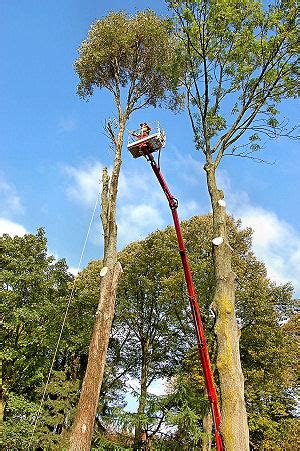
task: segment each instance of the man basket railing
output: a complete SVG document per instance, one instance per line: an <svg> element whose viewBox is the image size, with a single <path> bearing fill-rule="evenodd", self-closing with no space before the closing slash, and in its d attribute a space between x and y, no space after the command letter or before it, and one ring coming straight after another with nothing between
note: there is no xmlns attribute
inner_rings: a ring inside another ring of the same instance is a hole
<svg viewBox="0 0 300 451"><path fill-rule="evenodd" d="M148 150L152 153L157 151L164 147L166 143L166 136L164 131L160 129L159 123L156 127L151 128L146 122L140 124L140 128L134 131L129 131L129 134L127 148L135 159L143 155L141 148L143 145L147 145Z"/></svg>

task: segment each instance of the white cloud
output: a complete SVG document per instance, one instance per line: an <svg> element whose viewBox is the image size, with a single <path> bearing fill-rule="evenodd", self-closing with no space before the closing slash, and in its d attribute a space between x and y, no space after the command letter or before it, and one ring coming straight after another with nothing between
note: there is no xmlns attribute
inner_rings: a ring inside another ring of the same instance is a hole
<svg viewBox="0 0 300 451"><path fill-rule="evenodd" d="M147 202L155 203L164 201L164 195L154 175L149 167L145 165L144 167L129 171L121 170L119 182L119 187L118 192L121 202L127 201L134 202L134 201Z"/></svg>
<svg viewBox="0 0 300 451"><path fill-rule="evenodd" d="M24 208L23 208L20 197L18 195L14 186L10 184L0 175L0 186L1 208L1 214L4 216L9 216L15 214L23 213Z"/></svg>
<svg viewBox="0 0 300 451"><path fill-rule="evenodd" d="M154 176L146 165L142 170L136 169L130 172L122 170L120 174L118 192L118 213L117 211L118 225L119 245L122 247L130 242L144 238L147 234L160 227L166 225L159 208L166 203L164 196ZM72 200L82 204L91 206L95 201L99 190L99 179L101 178L103 165L99 162L94 163L96 164L82 167L78 167L68 166L63 169L68 176L70 181L67 187L67 196ZM103 232L99 224L93 227L91 237L92 241L99 244L99 234Z"/></svg>
<svg viewBox="0 0 300 451"><path fill-rule="evenodd" d="M132 241L143 239L149 233L167 224L163 213L167 211L166 201L165 197L154 175L146 163L144 166L139 166L129 172L122 170L120 175L118 209L118 226L119 244L121 248Z"/></svg>
<svg viewBox="0 0 300 451"><path fill-rule="evenodd" d="M26 229L22 225L4 218L0 218L0 235L7 234L11 236L11 237L18 236L23 236L27 233L28 233Z"/></svg>
<svg viewBox="0 0 300 451"><path fill-rule="evenodd" d="M102 172L103 166L99 161L94 164L87 165L82 168L77 168L72 166L68 166L64 167L64 171L67 175L71 181L67 188L67 195L70 199L85 205L91 205L95 202L97 195L99 192L99 184L102 176Z"/></svg>
<svg viewBox="0 0 300 451"><path fill-rule="evenodd" d="M248 226L254 229L253 238L253 249L257 257L265 262L268 272L269 277L276 282L283 283L291 281L296 291L300 292L300 235L286 222L278 218L276 214L259 207L248 205L241 208L239 216L241 217L244 226Z"/></svg>
<svg viewBox="0 0 300 451"><path fill-rule="evenodd" d="M218 183L223 190L226 197L228 210L236 218L241 218L244 227L251 227L253 230L253 250L256 256L265 263L270 279L278 283L282 283L291 282L298 294L300 291L300 233L285 221L279 218L276 213L252 204L247 193L234 191L227 173L219 170Z"/></svg>
<svg viewBox="0 0 300 451"><path fill-rule="evenodd" d="M8 183L2 175L0 175L0 188L1 206L0 229L0 235L7 234L12 237L17 236L22 236L28 233L24 226L12 220L12 216L23 213L24 209L22 205L21 200L17 193L16 189L13 184Z"/></svg>
<svg viewBox="0 0 300 451"><path fill-rule="evenodd" d="M77 267L69 266L68 270L72 275L77 276L78 272L78 268Z"/></svg>
<svg viewBox="0 0 300 451"><path fill-rule="evenodd" d="M164 225L164 221L158 208L155 207L148 204L140 204L134 205L126 204L121 207L118 215L119 219L118 221L119 241L121 247L131 242L144 238L149 233Z"/></svg>

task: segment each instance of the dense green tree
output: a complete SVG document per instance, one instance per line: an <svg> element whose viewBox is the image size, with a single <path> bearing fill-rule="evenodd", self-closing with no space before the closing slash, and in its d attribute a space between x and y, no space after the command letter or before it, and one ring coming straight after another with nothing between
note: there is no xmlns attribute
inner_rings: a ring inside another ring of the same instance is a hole
<svg viewBox="0 0 300 451"><path fill-rule="evenodd" d="M295 394L297 377L296 372L297 363L296 350L300 343L290 337L284 325L280 325L280 312L278 305L282 306L282 302L288 310L294 305L291 286L274 286L258 273L251 273L252 279L246 289L252 302L241 302L239 291L237 291L237 299L243 310L241 314L242 322L241 347L241 355L245 378L245 394L249 423L251 443L258 448L282 450L282 444L287 437L288 425L295 416ZM294 317L292 312L290 317Z"/></svg>
<svg viewBox="0 0 300 451"><path fill-rule="evenodd" d="M122 150L125 127L132 113L147 106L156 106L165 100L170 93L174 104L178 102L177 87L175 73L182 67L176 64L175 42L169 22L157 16L154 12L148 10L131 16L124 12L112 13L92 24L87 38L82 44L79 50L79 57L75 63L75 69L80 79L78 94L84 98L92 95L95 88L106 89L112 94L116 110L115 119L107 121L106 130L114 155L112 172L110 178L105 167L103 171L101 203L102 201L101 216L104 239L104 249L103 264L107 271L101 281L101 292L90 345L86 372L73 429L70 438L70 449L84 449L89 450L96 410L103 376L110 331L114 313L116 290L121 273L121 266L117 258L117 236L116 207L119 177L121 165ZM165 70L172 67L172 76Z"/></svg>
<svg viewBox="0 0 300 451"><path fill-rule="evenodd" d="M45 376L46 368L51 356L53 344L57 336L58 324L57 320L61 315L62 310L61 306L65 304L65 298L68 293L68 284L72 279L64 260L55 261L53 257L47 254L46 238L43 229L39 229L36 235L28 235L12 238L6 234L1 239L1 247L3 251L1 255L2 283L2 295L4 303L4 353L3 372L4 388L6 395L11 391L21 394L33 392L34 388L42 382ZM50 328L50 324L55 324Z"/></svg>
<svg viewBox="0 0 300 451"><path fill-rule="evenodd" d="M247 409L249 415L250 437L253 446L269 449L279 449L287 438L289 425L295 417L296 383L296 375L297 371L296 356L297 343L295 323L295 310L296 302L293 298L293 291L290 285L277 286L268 279L265 266L256 259L251 249L251 229L240 230L228 219L227 224L230 243L233 250L233 269L237 278L237 290L236 294L237 316L241 331L241 358L243 371L245 375L245 393ZM188 225L192 237L202 235L202 228L198 222L196 229L192 230L192 224ZM208 327L205 317L206 334L211 334L208 339L212 340L212 327ZM203 244L198 248L199 244L195 239L194 250L203 251ZM190 258L193 263L193 247L190 245ZM194 374L194 370L189 369L187 374ZM212 269L212 260L210 255L210 266ZM191 220L184 224L184 229ZM214 354L212 362L216 363ZM185 235L187 242L189 236Z"/></svg>
<svg viewBox="0 0 300 451"><path fill-rule="evenodd" d="M152 233L144 240L130 245L118 254L124 268L124 276L120 284L115 317L109 343L106 371L97 409L93 445L107 449L132 449L134 441L133 428L137 427L146 437L144 446L167 450L186 449L209 449L210 428L205 424L208 404L206 400L202 371L199 366L192 323L174 229L170 228ZM254 449L293 449L296 437L296 418L295 403L296 395L298 323L291 287L287 285L277 286L268 280L264 265L257 260L251 250L251 229L242 230L239 224L227 218L230 244L233 250L233 267L237 277L237 315L241 331L241 357L245 379L246 406L249 414L250 440ZM5 339L4 368L5 408L4 448L24 449L29 446L33 422L36 415L59 331L71 280L64 262L55 262L47 253L45 234L40 230L36 235L27 235L22 238L4 236L1 243L3 249L2 258ZM93 326L91 312L96 309L100 288L102 261L92 262L77 276L75 297L70 307L68 318L43 407L31 445L61 450L68 441L68 429L73 419L88 353L89 336ZM213 296L212 216L194 217L182 223L184 236L199 297L213 368L216 363L216 351L213 331L215 315L211 307ZM122 411L128 377L139 379L140 386L138 397L141 413L134 414ZM166 395L156 396L149 394L149 382L163 377L168 388ZM143 346L144 340L151 340L147 352ZM23 335L16 335L17 326L22 327ZM147 372L143 376L143 367L146 362ZM33 363L29 372L27 359ZM142 380L146 379L146 392Z"/></svg>
<svg viewBox="0 0 300 451"><path fill-rule="evenodd" d="M120 324L131 346L130 359L136 363L129 371L130 377L137 377L140 382L139 404L135 434L136 446L140 442L147 441L152 432L147 425L142 426L140 420L144 418L147 405L147 391L151 383L155 380L172 375L183 357L187 347L181 330L173 319L174 313L174 307L165 293L164 281L168 278L177 274L181 264L179 259L171 258L176 245L173 231L170 227L167 231L155 233L144 240L128 246L119 256L124 270L124 274L117 295L117 308L116 323ZM186 306L185 302L181 302L181 305L177 304L178 317L182 317L181 312ZM160 260L157 255L164 253L164 259ZM168 266L168 261L176 264ZM160 253L156 251L160 245Z"/></svg>
<svg viewBox="0 0 300 451"><path fill-rule="evenodd" d="M40 397L35 390L44 384L52 359L59 332L62 314L66 304L66 297L69 292L68 285L72 279L64 260L55 261L54 257L48 255L46 237L43 229L39 229L36 235L28 234L23 237L11 237L5 234L1 239L1 273L3 308L4 321L3 326L3 384L5 408L4 412L6 444L29 443L29 438L32 431L33 414L36 413ZM65 365L69 357L67 352L62 363L62 354L58 356L57 367Z"/></svg>
<svg viewBox="0 0 300 451"><path fill-rule="evenodd" d="M186 81L187 105L197 148L203 152L207 182L213 213L213 237L218 238L214 245L215 289L214 298L214 308L217 314L215 328L218 344L218 358L217 363L220 379L222 402L222 421L221 426L226 450L249 450L249 434L244 397L244 382L239 353L239 339L240 333L235 312L235 275L232 269L232 252L229 244L223 191L219 189L216 179L216 171L225 155L245 157L260 160L255 154L260 148L260 137L276 137L281 134L286 134L285 123L278 119L277 105L284 99L298 95L297 68L299 45L297 25L297 4L295 0L274 1L265 6L262 1L252 0L181 0L169 0L168 4L175 13L176 32L186 58Z"/></svg>
<svg viewBox="0 0 300 451"><path fill-rule="evenodd" d="M139 421L146 442L170 449L178 447L209 449L209 432L211 426L202 423L209 420L207 416L203 377L194 348L195 341L180 258L177 251L176 235L172 227L155 232L144 240L127 246L120 254L119 258L124 268L124 274L119 287L113 330L118 338L127 337L122 352L127 374L138 379L140 384L139 399L140 413L136 415L120 414L120 421L127 425L130 431ZM237 315L241 331L241 355L243 370L246 376L246 400L250 421L250 436L252 445L275 447L284 442L287 436L285 429L294 419L295 381L295 346L282 325L282 320L291 317L287 324L293 321L294 302L289 285L277 287L268 280L264 265L257 260L251 250L251 229L240 229L240 224L227 217L227 225L230 243L233 250L233 268L237 278ZM215 315L211 307L213 299L213 250L211 244L213 235L212 216L208 215L203 217L194 217L182 223L183 231L202 311L205 330L214 369L216 362L216 347L213 331ZM157 399L149 394L149 382L154 378L163 377L171 381L171 392L165 397ZM168 440L158 439L163 424L177 428L176 434L169 433ZM142 342L150 338L151 344L146 354ZM146 377L142 375L145 361L147 365ZM183 393L189 391L189 396L183 401ZM102 266L98 262L98 269L93 270L96 275ZM151 337L151 331L158 334Z"/></svg>

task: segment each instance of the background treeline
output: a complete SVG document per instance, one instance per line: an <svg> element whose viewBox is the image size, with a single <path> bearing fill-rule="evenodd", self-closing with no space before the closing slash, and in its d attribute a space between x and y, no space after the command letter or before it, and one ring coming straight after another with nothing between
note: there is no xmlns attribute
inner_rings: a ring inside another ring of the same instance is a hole
<svg viewBox="0 0 300 451"><path fill-rule="evenodd" d="M105 377L100 396L93 441L93 448L107 450L140 449L139 442L147 440L147 449L162 450L208 450L213 446L212 423L204 390L204 383L198 359L183 275L174 230L170 226L126 247L119 255L124 271L118 291L116 310L110 341ZM47 253L47 241L43 229L39 229L36 234L12 238L5 234L1 239L1 271L4 318L3 341L3 396L1 409L4 413L3 449L26 449L30 443L35 415L37 413L73 283L73 279L64 260L57 261ZM288 284L279 286L268 280L265 266L257 260L251 249L251 229L242 230L238 222L228 218L230 242L233 249L234 270L237 276L237 311L241 334L240 344L252 449L271 450L294 450L297 439L296 400L297 348L297 313L292 287ZM69 433L86 365L89 341L99 297L101 261L93 261L77 276L75 296L71 304L53 372L31 445L40 449L62 449ZM206 335L213 364L216 354L213 328L215 319L210 307L213 298L212 219L209 215L190 219L182 223L183 231L201 307ZM137 413L130 413L125 410L125 395L131 390L138 403ZM151 383L159 380L164 384L164 394L159 396L151 394ZM133 380L139 384L139 391L129 388Z"/></svg>

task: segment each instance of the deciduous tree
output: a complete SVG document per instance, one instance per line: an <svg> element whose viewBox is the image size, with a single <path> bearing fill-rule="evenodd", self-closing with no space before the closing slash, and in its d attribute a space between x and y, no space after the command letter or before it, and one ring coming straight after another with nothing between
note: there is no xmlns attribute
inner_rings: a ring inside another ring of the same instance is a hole
<svg viewBox="0 0 300 451"><path fill-rule="evenodd" d="M79 57L75 63L75 68L80 80L78 87L78 94L84 98L92 95L95 88L106 89L112 94L116 109L116 118L107 122L106 129L115 156L111 176L109 177L106 167L103 171L102 186L102 202L101 217L104 235L104 247L103 266L108 269L101 282L101 292L95 320L95 324L90 344L87 367L70 442L70 450L89 450L97 406L102 380L111 325L113 320L116 291L121 271L121 266L117 258L117 237L116 206L123 140L126 123L133 112L148 106L155 106L166 99L168 93L172 93L175 104L178 98L177 93L176 76L169 76L164 68L172 66L176 73L175 55L174 51L175 41L172 35L169 23L148 10L129 17L125 12L112 13L92 25L87 38L82 44L79 50Z"/></svg>
<svg viewBox="0 0 300 451"><path fill-rule="evenodd" d="M217 186L216 171L225 155L244 157L260 160L255 153L260 147L261 136L274 137L287 133L284 123L277 119L277 106L281 100L296 96L298 92L296 70L299 41L297 35L297 6L294 0L274 2L265 7L262 2L254 0L236 1L216 0L206 1L198 0L178 1L168 1L176 16L176 31L186 57L187 75L185 81L189 114L197 148L203 152L207 182L213 212L214 244L215 290L213 305L217 315L215 329L218 345L217 367L219 371L222 403L221 426L226 450L249 450L249 435L244 397L244 382L239 353L239 341L240 333L235 312L235 275L232 269L232 252L226 227L226 212L223 191Z"/></svg>
<svg viewBox="0 0 300 451"><path fill-rule="evenodd" d="M177 257L175 237L172 229L170 228L162 232L156 232L140 242L133 243L122 252L119 257L124 269L124 274L117 297L117 311L116 320L126 334L130 350L128 357L136 364L130 368L129 373L132 377L137 377L140 383L139 400L135 428L135 443L137 447L144 446L154 433L156 426L152 429L147 422L143 422L148 404L148 390L151 383L155 380L172 376L184 355L188 347L178 323L173 320L175 313L174 306L166 295L164 281L177 273L176 268L180 267L180 261ZM184 296L181 303L177 303L176 307L178 316L182 318L182 311L186 307ZM174 262L170 266L166 264L168 260Z"/></svg>
<svg viewBox="0 0 300 451"><path fill-rule="evenodd" d="M69 290L69 283L72 277L64 260L57 261L47 253L47 242L44 230L40 228L35 235L27 234L23 237L12 237L5 235L0 239L1 253L1 273L4 322L3 333L4 344L3 355L3 377L5 436L5 443L14 446L21 445L25 447L29 445L33 421L41 396L37 394L37 389L43 387L51 363L61 324L61 319ZM58 367L64 366L69 360L70 355L66 349L60 356ZM48 437L50 444L52 438ZM64 354L64 359L60 358Z"/></svg>

